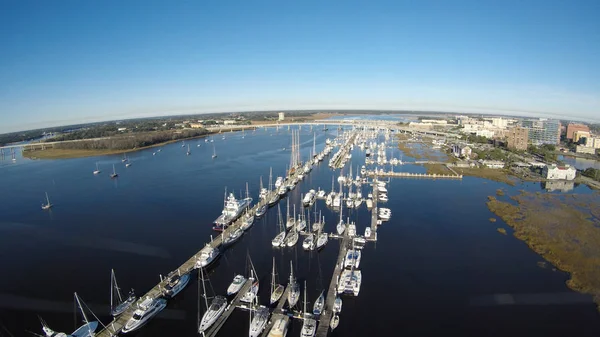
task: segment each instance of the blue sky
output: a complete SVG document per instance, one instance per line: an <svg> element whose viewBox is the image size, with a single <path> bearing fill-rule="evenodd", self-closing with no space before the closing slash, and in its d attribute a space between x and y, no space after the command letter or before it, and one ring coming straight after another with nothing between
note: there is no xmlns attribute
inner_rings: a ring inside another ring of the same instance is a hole
<svg viewBox="0 0 600 337"><path fill-rule="evenodd" d="M577 119L600 120L600 1L527 1L523 0L435 1L248 1L160 1L66 0L52 1L5 0L0 3L0 133L53 125L165 114L257 110L330 109L396 109L515 113L539 113Z"/></svg>

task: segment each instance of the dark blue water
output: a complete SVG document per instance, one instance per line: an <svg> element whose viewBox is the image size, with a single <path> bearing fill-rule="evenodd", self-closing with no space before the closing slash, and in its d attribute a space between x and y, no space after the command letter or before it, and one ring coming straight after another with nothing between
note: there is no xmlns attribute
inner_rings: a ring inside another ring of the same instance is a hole
<svg viewBox="0 0 600 337"><path fill-rule="evenodd" d="M54 330L73 332L72 295L76 290L105 323L110 291L110 268L115 269L121 287L145 292L157 282L160 274L165 275L199 250L210 239L212 222L221 212L225 187L239 195L247 181L252 197L257 198L259 176L267 185L270 166L275 176L282 175L289 161L290 135L288 131L270 129L249 133L242 139L239 133L214 138L218 159L211 159L212 145L201 140L189 142L193 154L187 157L180 143L167 145L153 157L154 148L131 154L132 167L126 169L118 156L49 161L31 161L19 158L18 163L0 162L2 178L0 237L0 321L16 336L26 336L26 330L40 332L37 315L41 315ZM388 188L393 218L379 229L379 242L365 247L361 264L363 279L360 297L345 298L340 326L333 334L341 336L382 335L436 336L441 334L491 336L534 336L597 335L600 331L600 321L594 303L529 305L475 305L496 294L555 294L573 293L565 286L567 274L536 266L542 259L516 238L499 234L495 228L506 226L501 222L489 223L491 215L484 202L500 187L515 195L520 190L541 191L541 185L528 183L513 187L468 176L463 181L393 179ZM275 257L280 280L284 284L289 274L289 261L293 261L300 282L306 280L310 305L323 288L328 288L339 245L332 239L321 253L308 253L299 248L273 249L270 242L277 232L277 207L273 207L240 241L227 251L210 274L209 292L224 294L234 274L246 272L246 255L250 255L261 280L260 298L262 303L268 303L271 261ZM134 335L151 336L196 335L198 310L198 283L194 281L168 305L168 313L154 320ZM299 209L301 194L312 188L330 189L333 172L324 161L290 194L291 202ZM247 335L248 313L236 310L220 336ZM369 215L363 203L362 208L349 214L362 232L369 224ZM301 130L303 158L307 158L312 146L312 132L306 127ZM326 218L327 227L331 232L338 217L320 201L317 208ZM317 151L322 150L326 138L335 136L335 129L326 133L316 129ZM55 207L49 213L39 209L47 190ZM356 148L352 160L354 168L365 158ZM294 321L289 336L298 336L302 323ZM423 167L407 165L396 169L422 173ZM107 176L115 165L120 178L112 180ZM103 171L99 176L91 175L97 161ZM575 193L590 193L586 186L577 186ZM283 201L281 210L285 217L286 209Z"/></svg>

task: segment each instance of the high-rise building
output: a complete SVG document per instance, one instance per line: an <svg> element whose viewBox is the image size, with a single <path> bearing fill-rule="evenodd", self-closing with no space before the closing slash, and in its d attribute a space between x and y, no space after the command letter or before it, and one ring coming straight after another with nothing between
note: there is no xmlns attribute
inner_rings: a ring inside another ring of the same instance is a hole
<svg viewBox="0 0 600 337"><path fill-rule="evenodd" d="M590 131L588 126L583 124L569 123L567 127L566 135L566 139L573 140L574 136L575 136L575 132L579 131L583 131L588 132Z"/></svg>
<svg viewBox="0 0 600 337"><path fill-rule="evenodd" d="M285 117L285 116L284 112L279 112L278 115L278 120L280 121L284 121Z"/></svg>
<svg viewBox="0 0 600 337"><path fill-rule="evenodd" d="M507 136L507 147L512 149L521 150L527 150L528 143L529 137L529 130L526 128L517 126L509 129Z"/></svg>
<svg viewBox="0 0 600 337"><path fill-rule="evenodd" d="M528 135L529 141L536 145L545 144L558 144L560 141L560 133L561 125L559 121L556 120L541 119L537 120L522 120L521 125L529 130Z"/></svg>

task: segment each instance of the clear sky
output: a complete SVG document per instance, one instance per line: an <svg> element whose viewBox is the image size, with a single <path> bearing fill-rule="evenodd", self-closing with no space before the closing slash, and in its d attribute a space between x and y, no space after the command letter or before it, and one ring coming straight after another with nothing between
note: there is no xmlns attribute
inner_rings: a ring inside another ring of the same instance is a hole
<svg viewBox="0 0 600 337"><path fill-rule="evenodd" d="M0 132L92 121L171 114L227 111L305 109L418 109L476 112L535 112L577 119L600 120L600 1L553 0L395 1L296 1L206 0L188 1L80 0L2 0L0 4Z"/></svg>

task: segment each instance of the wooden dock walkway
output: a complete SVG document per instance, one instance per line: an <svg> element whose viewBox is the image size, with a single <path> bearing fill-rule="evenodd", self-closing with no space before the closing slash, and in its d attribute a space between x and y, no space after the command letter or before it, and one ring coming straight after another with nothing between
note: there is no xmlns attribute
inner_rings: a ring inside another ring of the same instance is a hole
<svg viewBox="0 0 600 337"><path fill-rule="evenodd" d="M253 281L247 280L244 285L236 295L235 297L223 313L217 320L205 335L204 337L212 337L216 336L219 331L233 312L241 302L241 298L248 292L252 284Z"/></svg>
<svg viewBox="0 0 600 337"><path fill-rule="evenodd" d="M316 335L318 337L326 337L329 330L329 326L332 316L333 312L332 310L335 299L337 295L337 290L338 280L343 270L343 261L345 257L347 249L348 243L347 237L344 237L339 243L340 245L338 257L327 294L326 298L326 302L322 312L319 319L319 324L317 328Z"/></svg>
<svg viewBox="0 0 600 337"><path fill-rule="evenodd" d="M404 172L397 172L385 171L381 170L376 172L374 171L367 171L367 175L372 178L376 176L388 177L397 178L422 178L443 179L462 179L464 175L440 174L414 173Z"/></svg>

